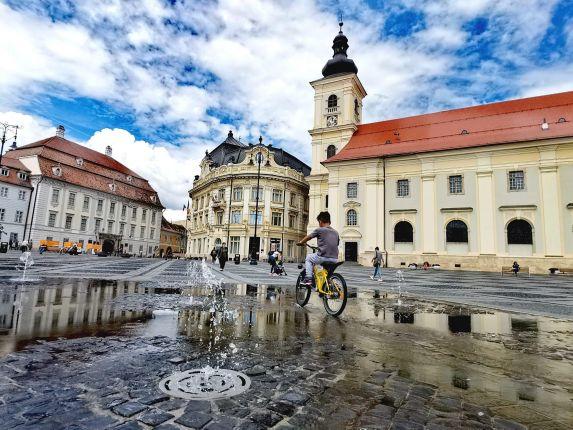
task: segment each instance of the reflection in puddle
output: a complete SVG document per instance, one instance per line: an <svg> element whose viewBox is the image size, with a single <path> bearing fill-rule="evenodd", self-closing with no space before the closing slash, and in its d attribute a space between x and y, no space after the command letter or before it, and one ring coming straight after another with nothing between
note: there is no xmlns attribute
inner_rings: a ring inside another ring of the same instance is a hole
<svg viewBox="0 0 573 430"><path fill-rule="evenodd" d="M292 288L249 285L225 285L220 294L213 296L211 288L179 285L174 288L149 282L144 284L117 281L47 280L41 285L0 285L0 356L22 348L35 339L116 334L146 336L165 335L194 343L212 355L215 364L224 357L257 353L257 349L285 345L293 346L300 338L329 339L342 345L350 345L365 353L356 355L359 366L351 371L366 375L381 364L397 368L402 375L462 393L472 401L494 405L501 399L530 406L543 413L573 424L568 391L573 387L571 359L573 323L540 317L530 317L413 300L403 298L399 306L395 296L360 290L349 302L342 319L327 317L317 296L313 295L307 308L302 309L294 304ZM234 347L238 340L254 340L253 350L245 351ZM219 306L224 298L227 307L223 314Z"/></svg>

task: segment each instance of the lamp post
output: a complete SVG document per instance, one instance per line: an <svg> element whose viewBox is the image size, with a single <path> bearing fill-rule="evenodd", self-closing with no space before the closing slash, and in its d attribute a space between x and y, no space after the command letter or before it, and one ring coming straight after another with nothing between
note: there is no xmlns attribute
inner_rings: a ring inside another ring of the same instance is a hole
<svg viewBox="0 0 573 430"><path fill-rule="evenodd" d="M14 142L12 146L15 150L16 144L17 134L19 126L17 125L13 125L1 122L0 123L0 129L2 129L2 135L0 151L0 165L1 167L4 148L4 145L6 141L6 137L7 133L10 129L14 129Z"/></svg>
<svg viewBox="0 0 573 430"><path fill-rule="evenodd" d="M253 243L251 252L251 256L250 265L258 265L258 258L257 258L260 246L260 245L257 241L258 214L259 200L259 196L260 172L261 164L263 156L260 147L259 148L256 157L258 167L257 174L256 202L255 211L255 223ZM259 145L262 145L262 135L259 138Z"/></svg>

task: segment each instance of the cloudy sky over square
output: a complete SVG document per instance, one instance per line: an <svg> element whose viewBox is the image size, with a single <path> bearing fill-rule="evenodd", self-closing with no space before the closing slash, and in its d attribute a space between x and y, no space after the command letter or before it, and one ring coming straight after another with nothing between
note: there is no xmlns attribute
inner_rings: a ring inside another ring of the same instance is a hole
<svg viewBox="0 0 573 430"><path fill-rule="evenodd" d="M110 144L116 158L151 181L167 208L168 219L184 218L180 211L205 150L214 148L231 129L243 141L254 142L261 133L266 142L283 147L309 163L314 91L307 82L320 78L323 65L332 56L331 43L338 30L338 12L344 13L344 33L349 37L349 57L354 60L368 95L364 102L364 123L520 97L573 90L573 3L569 0L485 0L397 1L226 0L216 1L146 0L0 0L0 120L23 126L17 143L21 145L53 135L58 124L66 126L66 137L100 151Z"/></svg>

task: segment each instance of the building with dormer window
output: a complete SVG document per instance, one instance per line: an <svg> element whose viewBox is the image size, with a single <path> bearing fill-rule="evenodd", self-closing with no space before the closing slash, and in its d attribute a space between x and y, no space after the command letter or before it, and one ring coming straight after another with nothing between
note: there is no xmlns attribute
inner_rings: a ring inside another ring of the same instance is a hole
<svg viewBox="0 0 573 430"><path fill-rule="evenodd" d="M26 231L26 218L28 211L32 189L30 178L30 171L26 166L16 159L12 159L4 156L0 168L0 242L6 242L14 247L23 241Z"/></svg>
<svg viewBox="0 0 573 430"><path fill-rule="evenodd" d="M145 179L116 160L111 155L111 147L106 148L106 155L64 138L64 128L59 125L57 135L7 152L4 159L20 163L27 169L33 189L29 208L24 215L25 240L32 240L35 247L45 242L52 250L75 243L83 248L110 253L120 252L144 256L152 256L158 251L163 207L156 192Z"/></svg>
<svg viewBox="0 0 573 430"><path fill-rule="evenodd" d="M188 242L187 247L187 257L207 257L213 248L218 248L223 242L228 244L230 258L239 253L241 259L248 258L254 251L259 253L260 258L264 258L269 250L282 250L285 260L294 261L302 257L301 249L295 246L305 235L308 218L308 185L305 180L311 168L284 150L271 145L255 144L246 144L235 139L231 130L226 139L211 152L207 152L200 165L201 173L196 176L189 194L191 201L187 213ZM257 190L257 179L259 172L258 157L260 157L260 178ZM255 241L255 223L257 228Z"/></svg>

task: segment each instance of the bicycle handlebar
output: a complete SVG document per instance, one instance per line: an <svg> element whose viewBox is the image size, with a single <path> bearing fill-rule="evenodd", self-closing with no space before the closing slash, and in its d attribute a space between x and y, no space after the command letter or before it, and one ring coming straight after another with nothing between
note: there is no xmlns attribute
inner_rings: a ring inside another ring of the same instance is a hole
<svg viewBox="0 0 573 430"><path fill-rule="evenodd" d="M306 246L313 250L314 251L318 250L318 248L319 247L310 245L307 243L303 244L296 244L299 246Z"/></svg>

